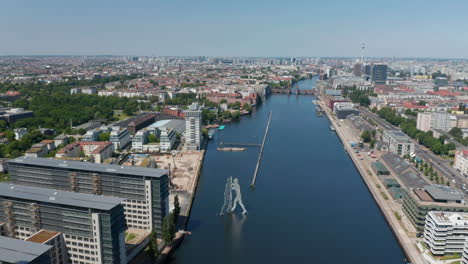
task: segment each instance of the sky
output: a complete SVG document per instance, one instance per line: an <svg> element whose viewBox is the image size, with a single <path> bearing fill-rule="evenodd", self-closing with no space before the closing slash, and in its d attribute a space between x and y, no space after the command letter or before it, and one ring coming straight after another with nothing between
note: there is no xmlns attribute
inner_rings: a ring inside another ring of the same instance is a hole
<svg viewBox="0 0 468 264"><path fill-rule="evenodd" d="M0 8L0 55L76 55L175 56L305 56L360 57L361 42L366 43L365 57L420 57L443 58L468 58L468 0L430 0L303 0L129 0L125 1L117 0L2 0Z"/></svg>

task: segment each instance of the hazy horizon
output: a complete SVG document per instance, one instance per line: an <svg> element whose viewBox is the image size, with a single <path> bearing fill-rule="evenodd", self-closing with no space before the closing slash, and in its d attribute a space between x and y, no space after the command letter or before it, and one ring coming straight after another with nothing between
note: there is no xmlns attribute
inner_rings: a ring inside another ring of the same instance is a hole
<svg viewBox="0 0 468 264"><path fill-rule="evenodd" d="M37 1L19 0L12 2L4 3L0 12L0 22L5 26L0 28L3 40L0 44L0 55L7 56L75 55L82 56L110 55L115 56L197 56L220 57L360 57L362 42L366 43L365 57L376 57L463 59L468 57L468 38L464 34L467 25L465 12L468 8L468 1L454 0L449 4L439 1L394 1L390 4L370 0L354 1L289 1L269 0L226 2L209 0L203 1L163 0L155 1L143 0L134 2L102 0L97 2L88 0L76 2L66 2L57 0Z"/></svg>

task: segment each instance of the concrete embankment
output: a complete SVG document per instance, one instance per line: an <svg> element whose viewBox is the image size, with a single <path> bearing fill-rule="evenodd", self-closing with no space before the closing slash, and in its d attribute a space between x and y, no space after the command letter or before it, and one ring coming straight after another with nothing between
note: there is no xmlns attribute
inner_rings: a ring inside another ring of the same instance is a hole
<svg viewBox="0 0 468 264"><path fill-rule="evenodd" d="M335 128L335 130L352 160L355 166L358 170L367 187L380 209L406 256L409 262L413 264L425 264L422 255L416 247L415 242L408 236L403 228L402 228L391 207L380 194L380 191L377 186L376 178L370 170L370 165L368 162L359 160L354 154L354 151L351 146L347 142L354 139L351 137L346 135L346 127L338 125L337 121L328 108L320 101L319 103L324 110L331 123Z"/></svg>

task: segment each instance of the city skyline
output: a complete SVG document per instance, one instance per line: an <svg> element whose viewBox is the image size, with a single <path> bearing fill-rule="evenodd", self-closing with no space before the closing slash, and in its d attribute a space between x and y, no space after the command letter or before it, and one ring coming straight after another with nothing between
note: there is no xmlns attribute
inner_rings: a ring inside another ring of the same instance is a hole
<svg viewBox="0 0 468 264"><path fill-rule="evenodd" d="M140 1L136 3L102 1L95 3L88 1L77 3L63 3L53 0L44 2L20 1L5 4L1 11L0 22L5 26L0 31L5 40L0 45L0 55L112 55L197 56L260 57L282 56L359 57L361 43L366 42L365 57L468 58L468 52L465 48L468 40L460 36L464 26L463 13L468 4L461 1L451 1L451 5L434 1L395 2L390 6L370 1L330 1L326 3L315 1L295 1L287 5L279 1L258 1L251 3L244 1L233 3L210 1L193 2L181 1Z"/></svg>

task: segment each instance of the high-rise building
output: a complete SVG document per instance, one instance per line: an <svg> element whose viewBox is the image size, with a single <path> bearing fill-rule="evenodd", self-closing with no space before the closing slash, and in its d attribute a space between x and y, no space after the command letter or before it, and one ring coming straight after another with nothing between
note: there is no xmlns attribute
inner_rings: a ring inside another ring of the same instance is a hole
<svg viewBox="0 0 468 264"><path fill-rule="evenodd" d="M419 112L417 118L417 129L426 132L430 130L436 130L434 129L441 130L447 132L457 125L457 120L455 116L447 112Z"/></svg>
<svg viewBox="0 0 468 264"><path fill-rule="evenodd" d="M374 64L372 70L372 81L376 84L385 84L387 80L387 72L388 68L387 64L377 63L379 64Z"/></svg>
<svg viewBox="0 0 468 264"><path fill-rule="evenodd" d="M187 150L200 150L201 145L202 141L202 111L200 106L196 103L192 103L189 108L189 109L185 111L186 129L186 146Z"/></svg>
<svg viewBox="0 0 468 264"><path fill-rule="evenodd" d="M60 191L48 189L2 183L0 187L0 204L4 207L0 211L0 221L6 223L6 235L13 238L26 239L41 230L49 230L61 233L66 244L68 260L57 261L57 263L84 263L88 264L103 263L115 264L126 263L125 250L125 233L126 227L122 203L123 199L95 195Z"/></svg>
<svg viewBox="0 0 468 264"><path fill-rule="evenodd" d="M363 64L361 63L356 63L355 65L354 63L353 74L358 77L362 76L364 68L363 70Z"/></svg>
<svg viewBox="0 0 468 264"><path fill-rule="evenodd" d="M123 204L125 211L125 217L128 227L149 231L154 230L160 235L163 218L169 213L168 170L131 166L124 166L92 163L69 160L63 160L40 158L19 157L8 162L11 182L15 184L29 186L92 194L118 197L124 199Z"/></svg>

